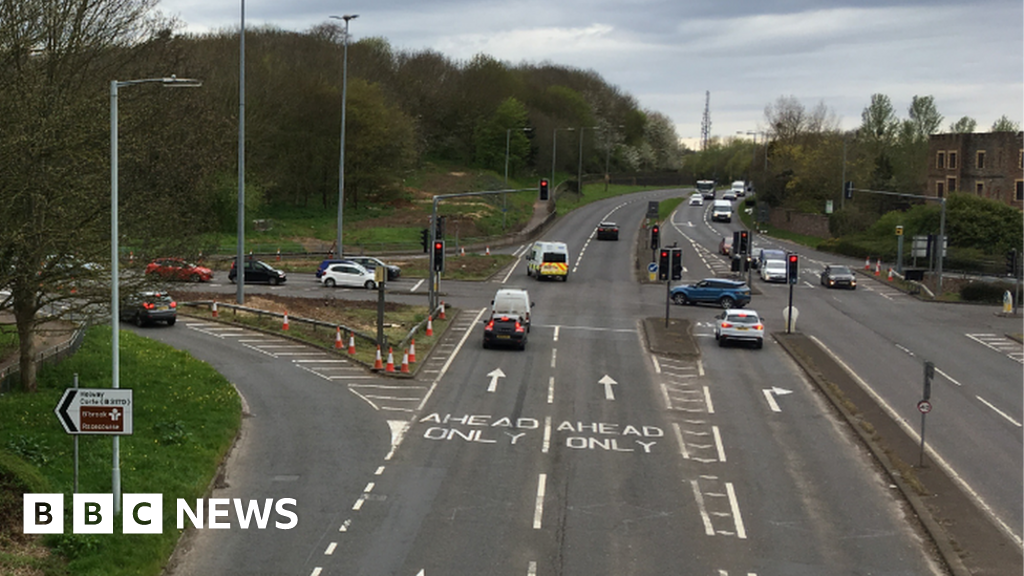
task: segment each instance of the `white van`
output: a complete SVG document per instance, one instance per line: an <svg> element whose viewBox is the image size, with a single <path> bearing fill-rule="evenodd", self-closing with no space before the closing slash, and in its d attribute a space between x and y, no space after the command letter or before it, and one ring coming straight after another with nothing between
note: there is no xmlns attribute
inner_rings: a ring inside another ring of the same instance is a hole
<svg viewBox="0 0 1024 576"><path fill-rule="evenodd" d="M727 200L715 200L712 208L711 221L718 221L731 222L732 214L732 203Z"/></svg>
<svg viewBox="0 0 1024 576"><path fill-rule="evenodd" d="M567 281L568 275L569 254L566 243L560 242L552 242L536 241L526 254L527 264L527 276L533 276L539 280L546 277L559 278L563 281Z"/></svg>
<svg viewBox="0 0 1024 576"><path fill-rule="evenodd" d="M744 196L746 192L746 185L745 181L733 181L731 188L732 192L738 197Z"/></svg>
<svg viewBox="0 0 1024 576"><path fill-rule="evenodd" d="M491 305L491 318L505 316L519 318L523 326L528 332L530 328L530 310L533 305L529 297L528 291L521 289L499 289L496 293Z"/></svg>

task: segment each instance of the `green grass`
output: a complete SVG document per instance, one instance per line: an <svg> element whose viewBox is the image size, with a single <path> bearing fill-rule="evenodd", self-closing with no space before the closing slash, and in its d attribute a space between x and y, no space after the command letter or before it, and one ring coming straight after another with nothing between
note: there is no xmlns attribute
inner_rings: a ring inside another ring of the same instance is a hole
<svg viewBox="0 0 1024 576"><path fill-rule="evenodd" d="M639 186L609 185L606 193L604 183L583 185L583 195L572 192L560 191L556 199L556 210L560 216L587 204L604 199L623 195L639 191L650 190L650 187Z"/></svg>
<svg viewBox="0 0 1024 576"><path fill-rule="evenodd" d="M74 373L79 375L81 387L109 387L111 379L110 327L89 328L80 352L59 364L40 368L39 389L35 394L10 393L0 398L0 449L34 465L53 491L65 493L65 534L46 537L47 544L68 559L67 572L82 576L158 575L180 536L175 527L175 502L178 497L192 501L203 496L220 462L228 450L240 424L240 400L231 384L211 367L182 352L126 331L120 335L120 387L133 389L134 413L134 434L120 440L122 493L164 493L164 533L159 535L121 535L120 518L115 519L114 535L75 535L70 533L70 508L72 488L72 437L63 431L53 412L63 391L72 384ZM105 436L83 436L80 440L80 492L111 493L111 439ZM9 565L0 564L0 573L15 565L13 559Z"/></svg>
<svg viewBox="0 0 1024 576"><path fill-rule="evenodd" d="M19 341L15 325L9 325L7 326L0 326L0 358L4 358L18 349Z"/></svg>

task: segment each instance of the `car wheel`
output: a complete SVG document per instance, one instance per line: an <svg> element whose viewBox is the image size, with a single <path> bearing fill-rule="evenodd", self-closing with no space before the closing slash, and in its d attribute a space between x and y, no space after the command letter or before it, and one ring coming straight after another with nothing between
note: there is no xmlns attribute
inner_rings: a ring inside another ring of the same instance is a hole
<svg viewBox="0 0 1024 576"><path fill-rule="evenodd" d="M138 327L142 327L145 325L145 321L141 315L142 314L136 313L134 317L134 324Z"/></svg>
<svg viewBox="0 0 1024 576"><path fill-rule="evenodd" d="M364 286L367 290L372 290L376 288L376 283L372 280L367 280Z"/></svg>
<svg viewBox="0 0 1024 576"><path fill-rule="evenodd" d="M718 342L719 347L725 347L726 345L726 339L724 338L720 338L719 337Z"/></svg>
<svg viewBox="0 0 1024 576"><path fill-rule="evenodd" d="M176 322L176 318L172 318L172 319L167 320L167 326L174 326Z"/></svg>
<svg viewBox="0 0 1024 576"><path fill-rule="evenodd" d="M486 339L484 340L483 341L482 346L484 349L488 349L489 348L489 344Z"/></svg>
<svg viewBox="0 0 1024 576"><path fill-rule="evenodd" d="M671 298L673 303L677 305L686 305L688 300L686 296L681 293L676 293L678 294L673 294Z"/></svg>
<svg viewBox="0 0 1024 576"><path fill-rule="evenodd" d="M762 349L763 347L763 339L758 339L756 342L755 347L758 349Z"/></svg>
<svg viewBox="0 0 1024 576"><path fill-rule="evenodd" d="M333 278L329 278L324 281L325 286L332 288L336 286L336 282Z"/></svg>
<svg viewBox="0 0 1024 576"><path fill-rule="evenodd" d="M191 274L188 279L190 282L197 283L201 281L200 275L196 274Z"/></svg>
<svg viewBox="0 0 1024 576"><path fill-rule="evenodd" d="M720 306L724 309L730 309L734 307L735 303L734 299L728 296L724 296L719 300Z"/></svg>
<svg viewBox="0 0 1024 576"><path fill-rule="evenodd" d="M526 347L526 342L524 341L519 344L519 349L520 351L524 351Z"/></svg>
<svg viewBox="0 0 1024 576"><path fill-rule="evenodd" d="M275 286L279 284L279 279L276 277L273 277L269 278L268 282L271 286Z"/></svg>

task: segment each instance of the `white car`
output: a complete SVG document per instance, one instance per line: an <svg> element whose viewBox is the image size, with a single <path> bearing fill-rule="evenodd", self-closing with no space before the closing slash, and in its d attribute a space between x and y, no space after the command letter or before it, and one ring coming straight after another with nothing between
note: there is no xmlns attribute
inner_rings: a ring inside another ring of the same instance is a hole
<svg viewBox="0 0 1024 576"><path fill-rule="evenodd" d="M759 266L759 273L763 281L768 282L786 282L788 278L786 261L781 260L769 259Z"/></svg>
<svg viewBox="0 0 1024 576"><path fill-rule="evenodd" d="M724 347L728 341L747 342L752 342L757 349L763 348L764 334L764 326L757 312L752 310L734 308L725 310L715 317L714 335L720 347Z"/></svg>
<svg viewBox="0 0 1024 576"><path fill-rule="evenodd" d="M731 186L731 190L735 196L740 197L744 196L746 192L746 181L734 181Z"/></svg>
<svg viewBox="0 0 1024 576"><path fill-rule="evenodd" d="M361 287L371 290L376 288L375 276L373 272L354 262L343 262L330 265L324 272L320 279L321 283L328 287L342 286Z"/></svg>
<svg viewBox="0 0 1024 576"><path fill-rule="evenodd" d="M691 206L703 206L704 202L703 195L699 193L695 193L690 196L688 204Z"/></svg>

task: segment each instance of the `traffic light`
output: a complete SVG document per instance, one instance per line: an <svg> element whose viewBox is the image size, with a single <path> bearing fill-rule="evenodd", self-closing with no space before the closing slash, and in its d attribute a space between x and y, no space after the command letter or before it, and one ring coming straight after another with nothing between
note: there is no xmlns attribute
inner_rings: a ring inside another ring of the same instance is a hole
<svg viewBox="0 0 1024 576"><path fill-rule="evenodd" d="M658 280L668 280L670 272L670 253L669 249L661 249L660 254L658 272Z"/></svg>
<svg viewBox="0 0 1024 576"><path fill-rule="evenodd" d="M650 241L651 249L658 249L659 245L659 241L660 231L658 225L654 225L651 229L651 234Z"/></svg>
<svg viewBox="0 0 1024 576"><path fill-rule="evenodd" d="M750 253L749 232L745 230L740 231L739 242L739 249L738 253L742 255L746 255Z"/></svg>
<svg viewBox="0 0 1024 576"><path fill-rule="evenodd" d="M844 197L847 199L852 199L853 195L853 182L849 181L844 183Z"/></svg>
<svg viewBox="0 0 1024 576"><path fill-rule="evenodd" d="M798 276L798 255L793 253L788 255L787 262L787 277L790 284L796 284Z"/></svg>
<svg viewBox="0 0 1024 576"><path fill-rule="evenodd" d="M436 271L443 271L444 265L445 244L443 240L435 240L433 243L433 269Z"/></svg>
<svg viewBox="0 0 1024 576"><path fill-rule="evenodd" d="M671 248L671 280L682 280L682 257L681 248Z"/></svg>
<svg viewBox="0 0 1024 576"><path fill-rule="evenodd" d="M1006 275L1013 277L1017 277L1018 273L1018 252L1016 249L1012 249L1006 253Z"/></svg>
<svg viewBox="0 0 1024 576"><path fill-rule="evenodd" d="M429 253L430 245L430 241L429 236L430 232L429 228L422 229L420 234L421 238L421 244L423 253Z"/></svg>
<svg viewBox="0 0 1024 576"><path fill-rule="evenodd" d="M539 199L542 201L547 201L549 198L549 184L548 179L544 178L540 180L539 187Z"/></svg>
<svg viewBox="0 0 1024 576"><path fill-rule="evenodd" d="M435 240L444 240L445 232L446 216L437 216L437 223L435 233Z"/></svg>

